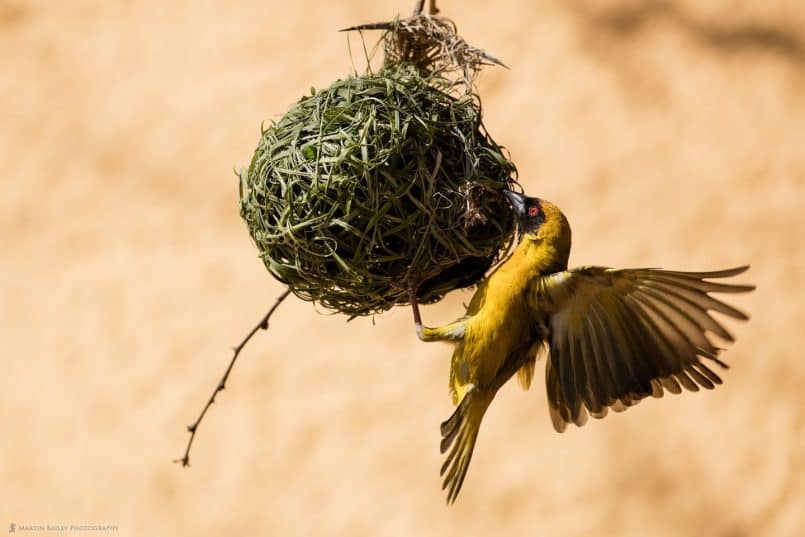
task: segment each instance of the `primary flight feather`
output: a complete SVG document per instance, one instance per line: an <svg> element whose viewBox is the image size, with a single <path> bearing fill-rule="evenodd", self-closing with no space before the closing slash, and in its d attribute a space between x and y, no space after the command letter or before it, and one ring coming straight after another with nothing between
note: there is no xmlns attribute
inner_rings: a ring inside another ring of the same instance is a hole
<svg viewBox="0 0 805 537"><path fill-rule="evenodd" d="M512 255L480 284L463 317L438 329L422 326L414 292L410 290L417 333L422 341L447 341L454 344L450 374L450 389L457 409L441 426L441 451L447 455L441 470L449 504L456 499L465 478L483 416L500 387L516 374L525 389L532 382L538 350L547 348L546 389L552 425L561 433L569 422L581 427L589 415L602 419L610 408L619 412L648 396L661 397L665 391L711 389L722 382L711 366L728 367L717 357L720 351L705 334L709 332L730 343L734 338L710 313L714 311L740 321L749 317L710 294L750 292L755 287L711 281L742 274L748 266L712 272L684 272L653 269L617 269L589 266L567 270L572 235L566 218L556 206L544 200L505 191L519 220L520 242Z"/></svg>

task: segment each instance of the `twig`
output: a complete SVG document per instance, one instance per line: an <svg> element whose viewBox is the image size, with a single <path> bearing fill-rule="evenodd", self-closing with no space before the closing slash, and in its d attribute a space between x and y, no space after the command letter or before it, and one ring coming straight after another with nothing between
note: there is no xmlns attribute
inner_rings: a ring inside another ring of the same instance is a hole
<svg viewBox="0 0 805 537"><path fill-rule="evenodd" d="M234 349L234 354L224 374L195 422L187 427L190 434L185 453L181 459L176 459L172 462L181 463L183 467L189 466L189 453L199 425L211 405L215 402L215 398L217 394L225 389L225 384L239 354L252 337L256 334L258 330L267 330L269 319L277 308L291 292L289 287L280 295L272 306L261 320Z"/></svg>
<svg viewBox="0 0 805 537"><path fill-rule="evenodd" d="M425 0L417 0L413 14L414 16L421 15L424 9ZM429 0L429 15L436 15L439 11L436 5L436 0Z"/></svg>

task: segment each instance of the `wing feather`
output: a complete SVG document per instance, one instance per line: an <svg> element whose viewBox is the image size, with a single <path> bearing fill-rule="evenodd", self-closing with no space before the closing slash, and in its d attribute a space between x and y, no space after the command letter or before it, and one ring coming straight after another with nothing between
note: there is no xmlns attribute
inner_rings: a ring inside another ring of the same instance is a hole
<svg viewBox="0 0 805 537"><path fill-rule="evenodd" d="M561 394L565 405L566 405L572 420L575 421L581 404L575 382L572 366L572 362L567 356L567 333L565 333L563 339L555 339L556 345L551 344L551 353L550 358L557 371L557 377L561 387Z"/></svg>
<svg viewBox="0 0 805 537"><path fill-rule="evenodd" d="M645 289L644 292L652 299L654 303L664 314L668 320L670 325L691 345L695 348L710 349L715 350L715 348L709 340L705 337L705 333L691 318L689 314L675 305L668 296L654 289Z"/></svg>
<svg viewBox="0 0 805 537"><path fill-rule="evenodd" d="M582 400L584 401L586 407L592 411L599 411L601 407L597 394L600 390L601 386L591 358L591 351L589 347L588 334L587 330L582 330L572 338L572 346L573 352L581 366L581 373L584 379L583 384L584 388Z"/></svg>
<svg viewBox="0 0 805 537"><path fill-rule="evenodd" d="M650 326L645 324L635 312L626 299L615 294L614 299L623 319L625 328L631 344L630 351L630 360L639 365L637 369L637 374L640 381L638 387L641 393L651 389L649 380L663 376L661 370L662 362L657 360L651 360L650 356L659 356L659 351L650 331Z"/></svg>
<svg viewBox="0 0 805 537"><path fill-rule="evenodd" d="M705 364L701 362L693 364L701 373L710 379L712 383L717 384L722 384L723 382L721 378Z"/></svg>
<svg viewBox="0 0 805 537"><path fill-rule="evenodd" d="M602 358L602 362L604 362L612 380L607 404L611 404L618 399L613 394L620 393L624 393L628 384L624 369L618 366L613 343L602 319L598 304L593 303L589 309L590 325L594 332L596 344L596 351Z"/></svg>
<svg viewBox="0 0 805 537"><path fill-rule="evenodd" d="M594 348L591 342L591 336L589 327L585 327L586 329L581 331L576 341L577 348L577 352L581 354L585 369L587 380L585 388L588 394L589 403L588 408L592 414L600 413L605 406L606 395L605 392L605 382L602 375L598 369L594 352ZM589 325L589 319L584 319L584 324Z"/></svg>
<svg viewBox="0 0 805 537"><path fill-rule="evenodd" d="M615 270L601 267L582 267L541 277L536 288L535 300L549 315L549 358L546 369L546 389L551 420L555 429L561 433L568 423L583 424L589 414L596 418L605 417L609 408L619 413L648 396L662 397L665 391L676 394L686 390L712 389L723 381L702 359L727 367L718 357L720 350L706 335L712 334L727 343L734 342L734 337L711 313L717 313L738 320L746 320L749 316L709 294L750 292L754 286L707 281L739 275L749 267L707 272L687 272L646 269Z"/></svg>
<svg viewBox="0 0 805 537"><path fill-rule="evenodd" d="M713 389L715 386L710 379L701 374L697 369L693 367L693 364L689 364L685 366L685 371L698 385L707 389Z"/></svg>
<svg viewBox="0 0 805 537"><path fill-rule="evenodd" d="M630 332L631 326L624 312L613 296L608 297L607 310L612 320L609 327L616 335L618 357L621 367L625 366L629 373L630 383L627 388L629 395L644 395L650 392L650 372L646 370L645 365L635 350L635 344Z"/></svg>
<svg viewBox="0 0 805 537"><path fill-rule="evenodd" d="M549 413L553 425L556 431L562 433L565 429L567 424L571 422L569 411L561 394L561 386L554 368L551 364L550 357L546 362L546 392L548 400Z"/></svg>
<svg viewBox="0 0 805 537"><path fill-rule="evenodd" d="M642 304L639 294L635 292L635 296L628 296L624 299L633 304L635 309L638 313L638 317L645 323L646 329L650 331L655 340L657 347L658 356L666 373L662 378L667 378L668 372L672 372L675 368L677 353L663 331L668 329L662 318L656 315L654 311Z"/></svg>
<svg viewBox="0 0 805 537"><path fill-rule="evenodd" d="M732 293L753 291L754 286L731 286L727 284L700 286L691 285L689 280L677 280L655 276L648 280L661 284L666 284L666 290L668 285L676 294L685 293L696 293L696 300L700 305L706 309L711 309L723 314L739 320L748 320L748 316L743 312L732 307L722 301L709 296L707 293L711 292Z"/></svg>
<svg viewBox="0 0 805 537"><path fill-rule="evenodd" d="M662 284L654 285L658 293L663 293L676 309L687 313L691 320L703 331L708 331L717 335L723 340L729 342L733 342L734 338L724 327L711 316L708 313L707 305L703 303L700 296Z"/></svg>
<svg viewBox="0 0 805 537"><path fill-rule="evenodd" d="M585 348L591 355L590 359L595 364L595 368L597 375L597 384L599 389L595 392L598 403L605 409L611 403L611 399L609 395L614 389L614 380L608 365L602 355L601 345L593 312L591 307L590 314L586 320L587 334L587 344Z"/></svg>

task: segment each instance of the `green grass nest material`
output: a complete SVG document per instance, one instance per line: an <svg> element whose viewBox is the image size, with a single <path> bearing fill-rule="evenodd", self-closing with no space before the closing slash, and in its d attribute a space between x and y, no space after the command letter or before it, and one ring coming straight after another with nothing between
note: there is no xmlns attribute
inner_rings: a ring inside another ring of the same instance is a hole
<svg viewBox="0 0 805 537"><path fill-rule="evenodd" d="M280 120L264 129L250 166L240 173L240 210L267 269L302 299L314 301L329 309L353 316L372 315L409 302L403 285L420 284L417 295L422 304L436 301L449 291L476 283L511 244L515 222L499 190L513 185L516 168L483 128L479 101L471 92L456 96L455 84L437 75L429 75L406 63L382 69L379 73L350 77L300 100Z"/></svg>

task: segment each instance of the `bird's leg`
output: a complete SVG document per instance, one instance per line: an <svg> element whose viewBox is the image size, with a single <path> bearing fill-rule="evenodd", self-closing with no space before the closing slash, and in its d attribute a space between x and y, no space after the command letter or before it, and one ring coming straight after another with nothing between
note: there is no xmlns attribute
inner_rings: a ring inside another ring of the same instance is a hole
<svg viewBox="0 0 805 537"><path fill-rule="evenodd" d="M411 305L413 314L416 332L417 335L421 340L426 341L423 336L425 328L422 326L421 315L419 309L416 291L417 289L417 285L410 282L405 286L397 282L392 282L390 285L394 288L407 293L409 301Z"/></svg>
<svg viewBox="0 0 805 537"><path fill-rule="evenodd" d="M396 282L389 284L393 287L407 293L412 309L416 333L419 339L426 342L437 341L457 341L463 339L465 331L465 319L463 318L441 327L433 328L423 326L417 298L417 291L422 282L426 281L438 275L441 271L441 267L436 267L425 273L415 272L414 277L409 279L406 285Z"/></svg>
<svg viewBox="0 0 805 537"><path fill-rule="evenodd" d="M409 285L406 289L411 303L416 331L417 335L420 340L425 342L440 341L457 341L463 338L465 331L465 326L463 318L443 326L434 328L423 326L419 309L415 288Z"/></svg>
<svg viewBox="0 0 805 537"><path fill-rule="evenodd" d="M409 301L412 307L416 333L420 340L427 341L424 337L424 331L423 327L415 289L413 285L409 284L406 289L409 297Z"/></svg>

